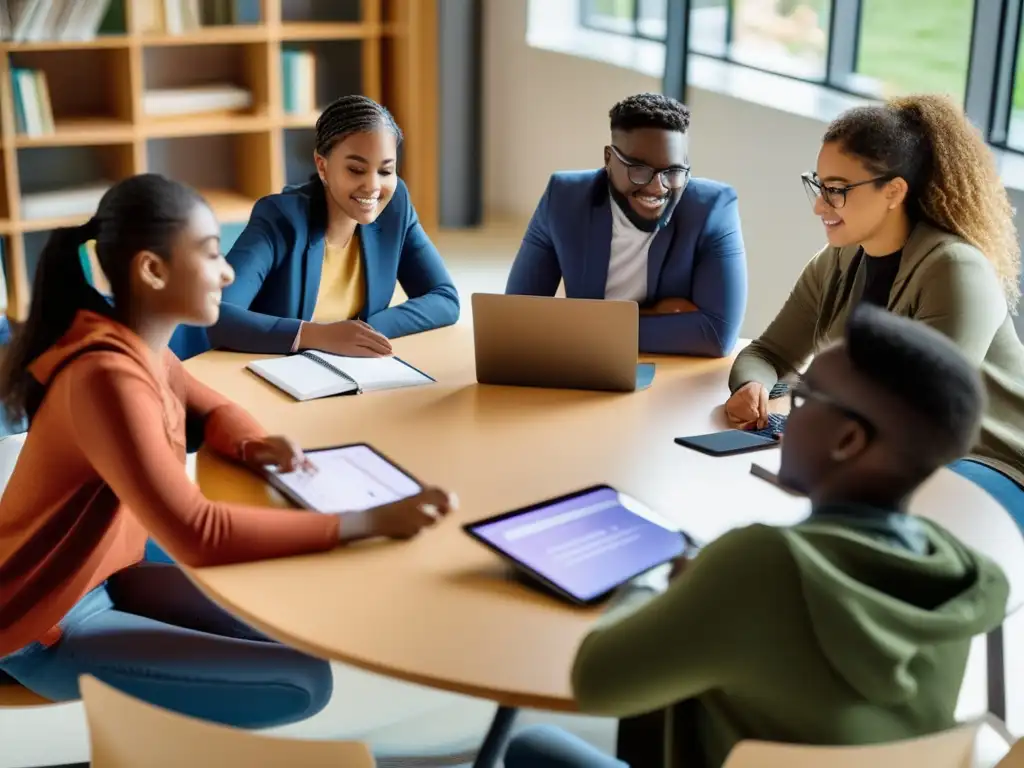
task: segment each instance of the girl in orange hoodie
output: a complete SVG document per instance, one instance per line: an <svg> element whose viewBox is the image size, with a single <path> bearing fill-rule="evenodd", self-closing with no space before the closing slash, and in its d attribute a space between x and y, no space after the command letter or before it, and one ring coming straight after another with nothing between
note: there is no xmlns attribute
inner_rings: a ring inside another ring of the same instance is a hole
<svg viewBox="0 0 1024 768"><path fill-rule="evenodd" d="M331 697L330 666L267 639L206 599L174 563L146 561L146 543L151 535L181 564L198 567L324 551L353 540L376 536L407 539L449 509L448 495L434 488L406 501L344 516L219 503L206 499L184 473L186 417L201 421L208 448L251 467L276 466L292 471L307 461L298 447L287 438L268 436L246 411L192 378L166 346L178 324L209 326L218 319L221 293L234 277L221 253L218 222L207 204L194 190L150 173L125 179L105 193L95 217L81 227L54 231L37 266L30 316L6 353L0 373L0 399L12 418L28 417L30 428L13 475L0 501L0 671L54 702L78 698L78 676L89 673L139 698L193 716L242 727L265 727L298 721L318 712ZM87 282L78 254L79 246L92 238L114 299L110 304Z"/></svg>

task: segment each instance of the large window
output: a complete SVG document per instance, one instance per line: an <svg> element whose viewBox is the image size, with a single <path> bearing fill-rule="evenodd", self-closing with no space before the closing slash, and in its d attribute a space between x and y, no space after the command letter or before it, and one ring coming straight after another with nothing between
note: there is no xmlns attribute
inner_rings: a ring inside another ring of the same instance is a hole
<svg viewBox="0 0 1024 768"><path fill-rule="evenodd" d="M863 78L860 88L880 96L900 95L915 92L942 92L962 101L965 96L970 55L971 35L974 0L862 0L856 73Z"/></svg>
<svg viewBox="0 0 1024 768"><path fill-rule="evenodd" d="M918 92L946 93L965 106L968 115L994 144L1024 151L1024 0L689 0L689 51L786 76L819 83L855 94L879 98ZM655 40L666 40L668 4L685 0L579 0L582 26Z"/></svg>
<svg viewBox="0 0 1024 768"><path fill-rule="evenodd" d="M1018 35L1018 44L1017 59L1015 63L1014 82L1007 139L1008 145L1020 150L1024 150L1024 15L1022 15L1020 31Z"/></svg>
<svg viewBox="0 0 1024 768"><path fill-rule="evenodd" d="M731 37L728 48L729 58L736 62L772 71L815 80L824 79L827 67L829 18L831 9L831 0L733 0Z"/></svg>
<svg viewBox="0 0 1024 768"><path fill-rule="evenodd" d="M667 0L583 0L583 19L586 26L599 30L631 35L648 39L661 40L665 38L666 32Z"/></svg>

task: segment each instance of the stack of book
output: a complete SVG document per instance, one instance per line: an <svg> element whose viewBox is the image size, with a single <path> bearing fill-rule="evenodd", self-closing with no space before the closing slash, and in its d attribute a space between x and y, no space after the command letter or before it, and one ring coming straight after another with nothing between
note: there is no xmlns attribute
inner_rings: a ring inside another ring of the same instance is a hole
<svg viewBox="0 0 1024 768"><path fill-rule="evenodd" d="M40 136L54 133L55 129L51 102L45 73L43 71L21 68L12 68L11 73L15 112L16 129L18 133L30 136Z"/></svg>
<svg viewBox="0 0 1024 768"><path fill-rule="evenodd" d="M124 25L119 4L112 4L112 0L0 0L0 37L20 42L51 40L92 40L98 32L123 31Z"/></svg>
<svg viewBox="0 0 1024 768"><path fill-rule="evenodd" d="M6 278L6 260L4 252L4 240L0 237L0 312L5 312L8 307L8 290ZM0 344L6 341L5 337L10 335L5 323L0 328Z"/></svg>
<svg viewBox="0 0 1024 768"><path fill-rule="evenodd" d="M65 187L60 189L21 194L21 217L26 220L34 220L51 218L88 217L95 212L102 197L113 183L107 180L102 180L92 183Z"/></svg>
<svg viewBox="0 0 1024 768"><path fill-rule="evenodd" d="M217 25L252 24L260 21L260 0L161 0L137 0L132 10L137 16L139 28L145 34L159 34L180 35L192 32L204 26Z"/></svg>
<svg viewBox="0 0 1024 768"><path fill-rule="evenodd" d="M307 115L317 112L316 93L316 60L313 52L287 49L281 51L282 63L282 82L285 114Z"/></svg>
<svg viewBox="0 0 1024 768"><path fill-rule="evenodd" d="M215 113L228 114L239 112L251 108L253 104L253 97L251 91L229 83L216 83L207 85L164 89L147 89L143 96L143 111L149 117L163 118Z"/></svg>

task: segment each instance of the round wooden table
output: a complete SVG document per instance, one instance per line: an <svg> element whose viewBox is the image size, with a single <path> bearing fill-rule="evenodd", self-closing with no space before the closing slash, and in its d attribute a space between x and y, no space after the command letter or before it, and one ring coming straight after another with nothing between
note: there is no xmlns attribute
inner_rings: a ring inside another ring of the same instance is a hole
<svg viewBox="0 0 1024 768"><path fill-rule="evenodd" d="M461 325L395 341L395 354L437 379L431 386L298 403L243 368L254 356L220 352L206 353L186 363L193 375L248 408L272 432L293 435L308 449L365 440L418 477L457 493L462 505L448 519L409 543L372 542L323 554L191 571L192 578L216 601L271 636L310 653L411 682L494 701L505 707L574 710L569 674L575 650L599 612L567 606L514 580L496 556L461 532L460 524L598 483L607 483L644 501L705 542L748 523L793 524L807 514L807 502L790 496L749 473L752 460L775 470L779 450L713 459L674 444L673 438L726 428L722 411L731 359L651 358L658 366L651 389L625 394L488 386L475 383L472 328ZM974 485L944 469L915 498L912 509L941 523L1013 571L1013 601L1024 599L1024 540L1006 512ZM197 463L197 482L209 498L286 506L284 499L253 475L203 451Z"/></svg>

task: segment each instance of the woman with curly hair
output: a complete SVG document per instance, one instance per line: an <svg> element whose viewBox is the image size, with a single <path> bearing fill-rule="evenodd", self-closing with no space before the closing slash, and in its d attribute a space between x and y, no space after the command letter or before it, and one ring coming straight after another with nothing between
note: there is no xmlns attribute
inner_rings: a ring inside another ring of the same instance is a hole
<svg viewBox="0 0 1024 768"><path fill-rule="evenodd" d="M764 333L739 354L732 368L726 412L731 423L738 428L764 427L770 391L782 376L800 367L810 355L842 336L849 314L864 301L928 324L951 338L981 373L988 395L981 431L969 456L951 467L989 492L1024 526L1024 348L1010 319L1020 297L1020 250L1011 206L988 147L960 109L943 96L917 95L847 111L828 127L819 153L816 172L803 174L803 183L826 230L828 245L807 264L786 303ZM821 457L822 462L869 460L870 445ZM845 418L843 411L833 406L835 418Z"/></svg>

